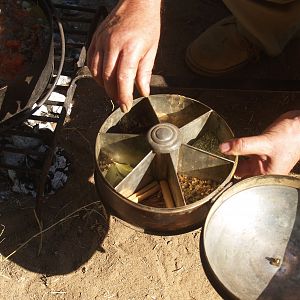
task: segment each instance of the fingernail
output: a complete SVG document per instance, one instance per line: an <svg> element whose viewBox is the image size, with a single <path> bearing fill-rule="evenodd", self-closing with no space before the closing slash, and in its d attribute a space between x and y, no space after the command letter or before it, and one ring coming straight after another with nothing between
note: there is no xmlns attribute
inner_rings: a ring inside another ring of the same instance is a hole
<svg viewBox="0 0 300 300"><path fill-rule="evenodd" d="M129 112L131 110L132 106L132 102L130 102L126 104L127 108L127 112Z"/></svg>
<svg viewBox="0 0 300 300"><path fill-rule="evenodd" d="M127 113L128 112L128 108L127 108L126 104L122 104L121 103L120 108L123 113Z"/></svg>
<svg viewBox="0 0 300 300"><path fill-rule="evenodd" d="M231 150L231 148L230 143L226 142L227 143L222 143L219 147L220 151L223 153L225 153Z"/></svg>
<svg viewBox="0 0 300 300"><path fill-rule="evenodd" d="M142 88L143 96L148 97L150 94L150 87L151 75L151 71L150 73L143 77L142 82Z"/></svg>
<svg viewBox="0 0 300 300"><path fill-rule="evenodd" d="M149 84L150 84L148 81L146 84L145 82L144 89L144 96L148 97L150 94L150 88Z"/></svg>

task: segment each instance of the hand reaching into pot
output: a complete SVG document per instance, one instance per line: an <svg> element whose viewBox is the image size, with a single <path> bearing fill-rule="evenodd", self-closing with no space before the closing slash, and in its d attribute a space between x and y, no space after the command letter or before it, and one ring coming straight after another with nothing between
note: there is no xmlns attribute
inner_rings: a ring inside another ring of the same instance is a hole
<svg viewBox="0 0 300 300"><path fill-rule="evenodd" d="M226 142L220 145L221 152L228 155L232 155L247 156L246 160L240 161L235 174L240 177L270 174L279 174L284 175L288 174L299 160L300 158L300 110L296 111L291 111L284 114L271 124L261 135L250 137L237 138Z"/></svg>
<svg viewBox="0 0 300 300"><path fill-rule="evenodd" d="M104 87L107 93L111 98L119 103L120 107L123 112L128 112L132 105L134 85L135 83L141 95L148 96L150 92L150 80L158 45L160 33L160 10L161 0L121 0L107 18L100 25L95 32L90 46L88 52L88 58L87 62L92 74L100 85Z"/></svg>

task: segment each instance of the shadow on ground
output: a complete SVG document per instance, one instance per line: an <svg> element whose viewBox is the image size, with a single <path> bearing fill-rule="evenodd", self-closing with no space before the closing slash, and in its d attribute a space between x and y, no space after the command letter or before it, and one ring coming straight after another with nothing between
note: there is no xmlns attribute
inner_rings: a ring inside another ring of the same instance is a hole
<svg viewBox="0 0 300 300"><path fill-rule="evenodd" d="M55 195L47 196L42 206L42 235L34 212L35 203L33 199L22 196L16 196L16 200L1 204L1 225L0 232L4 229L1 236L0 249L1 255L28 270L46 275L46 276L69 273L77 269L91 258L95 251L104 251L102 244L107 234L109 227L109 216L106 212L96 192L93 176L95 167L94 158L94 143L99 127L111 108L110 101L105 102L100 106L94 105L99 101L103 101L103 95L101 89L92 81L88 87L83 84L74 98L74 105L70 119L65 125L59 138L59 145L65 149L71 161L70 174L66 186Z"/></svg>

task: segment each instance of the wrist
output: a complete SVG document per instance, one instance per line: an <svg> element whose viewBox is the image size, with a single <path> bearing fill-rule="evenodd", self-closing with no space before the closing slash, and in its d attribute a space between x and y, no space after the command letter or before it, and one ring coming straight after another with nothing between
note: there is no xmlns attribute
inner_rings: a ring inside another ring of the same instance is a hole
<svg viewBox="0 0 300 300"><path fill-rule="evenodd" d="M143 20L143 22L148 21L152 21L156 24L156 21L160 22L161 10L161 4L162 0L119 0L118 4L117 4L113 10L113 13L116 15L135 18L137 22L141 20Z"/></svg>

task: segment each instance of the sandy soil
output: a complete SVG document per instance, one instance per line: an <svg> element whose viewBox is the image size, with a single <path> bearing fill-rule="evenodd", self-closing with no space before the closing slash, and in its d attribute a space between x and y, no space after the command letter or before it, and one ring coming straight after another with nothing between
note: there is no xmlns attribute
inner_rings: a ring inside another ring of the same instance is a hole
<svg viewBox="0 0 300 300"><path fill-rule="evenodd" d="M94 169L94 144L97 133L101 124L114 108L101 89L91 80L81 80L75 96L73 110L59 137L59 143L68 153L72 162L72 168L67 185L55 195L47 197L43 206L42 219L43 234L39 235L40 229L34 214L34 199L10 193L7 185L2 179L0 186L4 199L0 203L0 299L31 299L44 300L63 299L67 300L76 299L88 300L95 299L137 299L199 299L215 300L221 298L208 279L201 262L199 245L201 229L177 236L157 236L144 234L130 228L111 216L107 215L95 190L93 175ZM193 89L163 89L153 88L152 93L167 92L178 93L200 100L210 106L225 118L237 136L259 133L274 119L282 113L291 109L300 109L299 95L295 93L280 93L213 91ZM167 0L164 14L165 24L155 72L162 74L190 75L184 64L184 49L195 36L217 20L228 14L221 1L174 1L172 6ZM288 59L284 55L273 61L268 59L262 63L268 67L250 66L244 71L243 76L256 74L260 76L267 75L272 78L281 73L283 63L291 60L290 55L300 47L294 43L288 50ZM292 66L288 74L293 78L298 76Z"/></svg>
<svg viewBox="0 0 300 300"><path fill-rule="evenodd" d="M211 286L201 266L199 248L200 230L177 236L165 237L144 234L130 228L114 218L107 216L95 191L93 180L93 142L97 133L99 116L103 116L103 110L95 105L100 91L93 97L83 97L97 87L92 80L80 83L78 99L86 102L77 113L76 104L70 122L65 126L60 142L71 155L72 171L67 185L55 195L47 198L43 208L43 226L44 230L57 222L61 222L42 235L42 244L39 236L6 260L5 257L17 249L19 245L26 241L40 231L33 212L34 200L22 196L9 194L12 200L1 203L1 222L5 227L1 238L5 238L0 245L1 256L0 275L0 299L148 299L204 299L219 299L218 295ZM97 202L73 214L77 209L95 202ZM107 102L107 112L111 109L110 102ZM94 107L91 119L90 107Z"/></svg>

